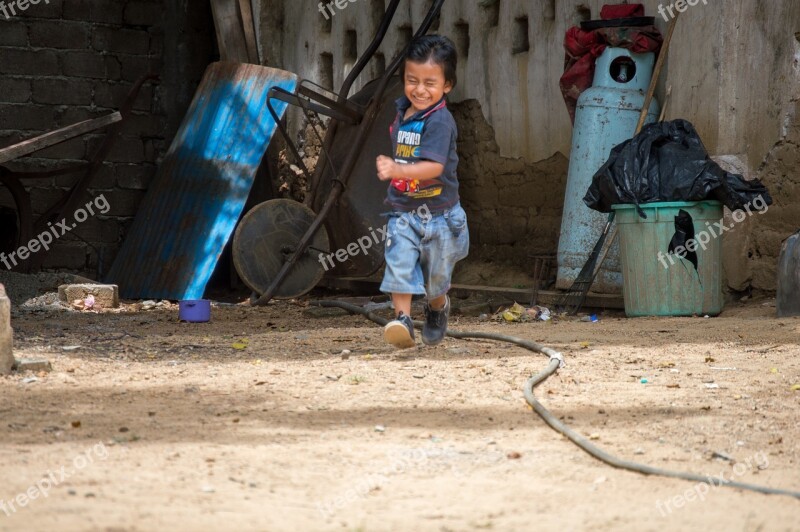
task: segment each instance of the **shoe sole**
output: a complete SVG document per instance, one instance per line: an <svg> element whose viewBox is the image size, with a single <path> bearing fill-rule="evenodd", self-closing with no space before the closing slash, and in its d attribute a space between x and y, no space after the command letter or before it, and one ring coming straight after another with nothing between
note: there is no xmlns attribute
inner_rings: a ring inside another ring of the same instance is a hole
<svg viewBox="0 0 800 532"><path fill-rule="evenodd" d="M394 346L400 348L410 348L415 346L416 342L411 336L407 328L401 323L391 322L384 327L384 340Z"/></svg>

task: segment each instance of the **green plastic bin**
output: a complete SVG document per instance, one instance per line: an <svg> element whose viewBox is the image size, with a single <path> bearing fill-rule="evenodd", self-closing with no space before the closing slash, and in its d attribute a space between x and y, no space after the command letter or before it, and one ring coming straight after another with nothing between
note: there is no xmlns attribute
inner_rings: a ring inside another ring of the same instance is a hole
<svg viewBox="0 0 800 532"><path fill-rule="evenodd" d="M623 273L623 290L626 314L630 317L653 316L668 316L717 315L723 310L722 275L721 267L722 239L719 228L715 226L723 219L723 206L717 201L675 202L645 204L640 206L647 216L647 220L640 218L635 205L614 205L620 240L621 262ZM676 231L675 219L681 209L688 212L693 220L697 240L698 270L688 261L668 252L668 246Z"/></svg>

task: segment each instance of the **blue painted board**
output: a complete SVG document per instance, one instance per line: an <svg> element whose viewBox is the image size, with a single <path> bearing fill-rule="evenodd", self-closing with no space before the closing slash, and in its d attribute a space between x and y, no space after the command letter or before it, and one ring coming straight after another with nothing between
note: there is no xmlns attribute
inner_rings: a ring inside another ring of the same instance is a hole
<svg viewBox="0 0 800 532"><path fill-rule="evenodd" d="M277 127L266 106L268 89L276 86L295 93L297 76L285 71L253 65L217 61L209 66L183 122L144 199L106 281L119 285L120 295L128 299L200 299L241 214L249 194L258 168ZM287 104L274 100L273 106L280 117L284 115Z"/></svg>

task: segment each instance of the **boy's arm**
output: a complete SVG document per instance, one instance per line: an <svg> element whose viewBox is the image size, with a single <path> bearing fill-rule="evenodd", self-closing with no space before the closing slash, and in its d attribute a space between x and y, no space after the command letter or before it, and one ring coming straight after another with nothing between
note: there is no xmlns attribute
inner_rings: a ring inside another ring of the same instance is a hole
<svg viewBox="0 0 800 532"><path fill-rule="evenodd" d="M379 179L383 181L387 181L395 179L413 180L424 181L440 177L444 171L444 165L437 162L427 161L423 161L413 164L400 164L388 157L382 155L377 158L377 170Z"/></svg>

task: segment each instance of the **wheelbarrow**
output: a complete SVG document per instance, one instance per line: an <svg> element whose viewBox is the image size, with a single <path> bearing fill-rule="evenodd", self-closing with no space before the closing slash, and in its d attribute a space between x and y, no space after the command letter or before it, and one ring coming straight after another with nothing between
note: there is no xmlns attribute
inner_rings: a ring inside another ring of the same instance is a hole
<svg viewBox="0 0 800 532"><path fill-rule="evenodd" d="M401 65L406 50L395 58L381 77L369 83L355 95L348 97L353 84L381 44L391 24L400 0L392 0L372 41L346 78L337 96L329 93L309 80L302 80L294 93L275 87L269 91L267 104L290 151L311 187L305 203L284 199L273 199L257 205L242 218L233 238L233 261L240 278L253 291L252 304L264 305L274 298L287 299L303 296L317 285L325 273L337 277L369 277L383 266L383 239L386 185L376 178L375 160L377 155L392 153L388 128L397 113L393 101L402 94L402 82L395 74ZM272 106L273 99L299 107L307 119L324 114L330 119L314 174L310 175L294 142ZM435 0L414 36L425 35L441 10L444 0Z"/></svg>

